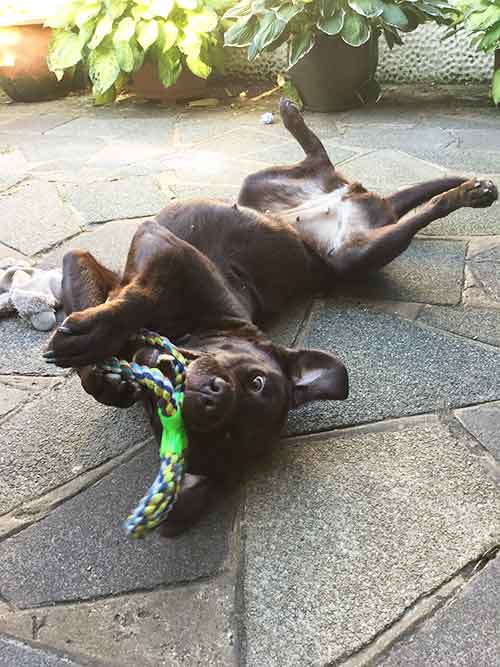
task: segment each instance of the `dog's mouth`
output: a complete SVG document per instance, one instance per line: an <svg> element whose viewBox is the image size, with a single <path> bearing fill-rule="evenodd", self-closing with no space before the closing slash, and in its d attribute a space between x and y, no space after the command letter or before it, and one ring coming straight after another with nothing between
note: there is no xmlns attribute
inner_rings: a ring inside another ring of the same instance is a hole
<svg viewBox="0 0 500 667"><path fill-rule="evenodd" d="M235 400L234 384L228 374L221 369L213 357L209 355L178 348L181 353L190 361L186 371L186 381L183 405L183 414L186 425L189 429L206 432L219 428L227 421L233 411ZM167 363L162 363L159 359L161 353L157 348L150 346L143 346L134 353L133 360L142 365L159 368L172 381L174 380L171 366Z"/></svg>

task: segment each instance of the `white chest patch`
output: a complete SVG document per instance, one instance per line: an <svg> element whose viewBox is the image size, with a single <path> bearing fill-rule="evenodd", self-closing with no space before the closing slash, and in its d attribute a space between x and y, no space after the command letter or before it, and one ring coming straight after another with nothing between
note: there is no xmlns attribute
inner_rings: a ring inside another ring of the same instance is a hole
<svg viewBox="0 0 500 667"><path fill-rule="evenodd" d="M329 193L317 196L297 207L283 212L281 217L298 228L307 237L311 238L320 245L321 249L329 253L338 249L347 242L352 236L360 233L368 227L362 208L349 198L344 198L348 191L348 186L344 186Z"/></svg>

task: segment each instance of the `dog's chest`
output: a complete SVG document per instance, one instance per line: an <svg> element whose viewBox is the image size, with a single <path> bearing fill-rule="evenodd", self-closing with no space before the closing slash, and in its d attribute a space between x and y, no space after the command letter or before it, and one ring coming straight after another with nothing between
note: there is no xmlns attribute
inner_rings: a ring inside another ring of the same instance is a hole
<svg viewBox="0 0 500 667"><path fill-rule="evenodd" d="M281 217L295 226L304 237L314 240L322 249L328 252L336 251L356 236L365 231L369 225L362 210L352 198L348 197L348 186L343 186L330 193L319 195L299 206L284 212Z"/></svg>

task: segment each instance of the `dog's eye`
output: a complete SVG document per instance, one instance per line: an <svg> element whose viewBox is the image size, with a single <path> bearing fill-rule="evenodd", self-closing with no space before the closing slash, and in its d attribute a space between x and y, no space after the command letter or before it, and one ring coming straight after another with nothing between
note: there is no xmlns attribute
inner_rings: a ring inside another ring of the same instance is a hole
<svg viewBox="0 0 500 667"><path fill-rule="evenodd" d="M256 393L260 393L263 389L265 385L265 378L259 375L254 377L253 377L250 382L250 389Z"/></svg>

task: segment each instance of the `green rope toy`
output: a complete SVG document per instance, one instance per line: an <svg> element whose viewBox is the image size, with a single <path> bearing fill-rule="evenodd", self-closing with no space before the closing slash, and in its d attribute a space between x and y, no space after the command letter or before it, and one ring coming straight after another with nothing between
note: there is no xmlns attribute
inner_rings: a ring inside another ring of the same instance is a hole
<svg viewBox="0 0 500 667"><path fill-rule="evenodd" d="M186 467L185 455L188 443L182 415L182 404L184 395L185 371L188 362L168 339L153 332L142 330L133 340L157 347L163 353L158 357L157 364L164 362L170 364L175 382L170 381L159 368L153 368L113 357L99 366L102 371L120 374L125 381L135 381L158 397L158 414L162 427L162 434L160 446L160 470L149 490L126 520L124 526L130 536L134 538L140 538L163 522L176 502Z"/></svg>

